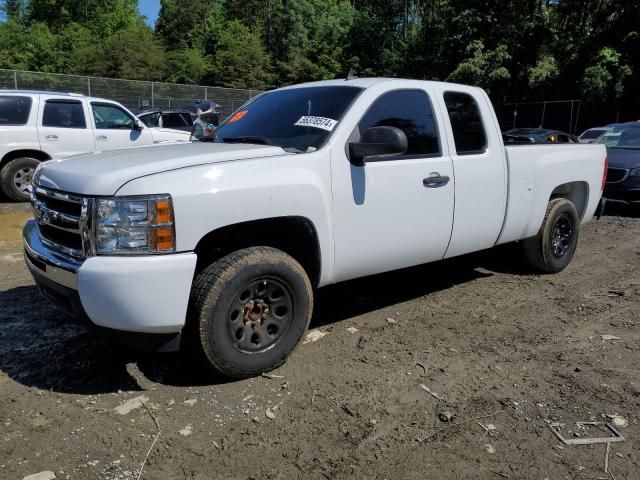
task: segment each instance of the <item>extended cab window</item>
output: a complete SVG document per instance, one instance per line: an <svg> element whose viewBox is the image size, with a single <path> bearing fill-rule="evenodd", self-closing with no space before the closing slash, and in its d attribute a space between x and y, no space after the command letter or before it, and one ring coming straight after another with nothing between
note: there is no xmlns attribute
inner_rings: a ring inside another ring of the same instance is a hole
<svg viewBox="0 0 640 480"><path fill-rule="evenodd" d="M477 104L471 95L460 92L444 92L444 99L449 116L453 133L457 155L466 155L483 153L487 147L487 141L481 115Z"/></svg>
<svg viewBox="0 0 640 480"><path fill-rule="evenodd" d="M135 125L134 119L123 110L113 105L92 103L92 107L95 124L96 129L133 129Z"/></svg>
<svg viewBox="0 0 640 480"><path fill-rule="evenodd" d="M370 128L380 126L389 126L399 128L406 134L408 141L408 149L404 156L439 155L440 151L436 125L430 102L426 93L421 90L399 90L384 94L376 100L360 121L358 127L360 134Z"/></svg>
<svg viewBox="0 0 640 480"><path fill-rule="evenodd" d="M42 125L46 127L81 129L86 129L86 124L82 102L77 101L59 100L47 100L44 107Z"/></svg>
<svg viewBox="0 0 640 480"><path fill-rule="evenodd" d="M28 120L31 108L32 101L30 97L14 96L0 96L0 125L25 125Z"/></svg>

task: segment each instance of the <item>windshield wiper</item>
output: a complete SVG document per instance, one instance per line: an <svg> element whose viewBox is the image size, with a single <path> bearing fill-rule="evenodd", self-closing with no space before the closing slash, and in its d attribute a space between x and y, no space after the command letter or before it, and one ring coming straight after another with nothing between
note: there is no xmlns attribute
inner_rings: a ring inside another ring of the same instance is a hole
<svg viewBox="0 0 640 480"><path fill-rule="evenodd" d="M608 146L608 148L621 149L636 150L640 149L640 146Z"/></svg>
<svg viewBox="0 0 640 480"><path fill-rule="evenodd" d="M250 144L271 145L275 145L269 138L261 136L239 136L237 137L225 137L222 139L224 143L245 143Z"/></svg>

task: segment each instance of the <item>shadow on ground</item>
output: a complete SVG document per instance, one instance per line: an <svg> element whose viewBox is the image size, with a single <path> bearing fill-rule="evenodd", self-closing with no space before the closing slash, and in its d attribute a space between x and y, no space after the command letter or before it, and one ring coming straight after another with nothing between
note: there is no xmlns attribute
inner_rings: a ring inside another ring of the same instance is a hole
<svg viewBox="0 0 640 480"><path fill-rule="evenodd" d="M614 216L634 218L640 218L640 206L631 206L619 203L608 202L605 207L603 214L605 216Z"/></svg>
<svg viewBox="0 0 640 480"><path fill-rule="evenodd" d="M135 364L148 381L175 386L209 385L223 383L227 380L213 374L185 355L142 352L118 345L90 331L53 307L41 296L35 286L25 286L0 292L0 370L22 385L64 393L93 394L142 389L127 365ZM320 289L316 297L316 307L311 327L316 327L337 322L378 309L416 298L498 272L524 274L517 246L507 246L442 262L364 278Z"/></svg>

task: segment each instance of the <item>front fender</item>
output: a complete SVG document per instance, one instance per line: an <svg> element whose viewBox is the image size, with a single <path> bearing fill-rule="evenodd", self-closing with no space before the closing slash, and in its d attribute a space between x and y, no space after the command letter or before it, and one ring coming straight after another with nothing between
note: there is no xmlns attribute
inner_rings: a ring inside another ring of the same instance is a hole
<svg viewBox="0 0 640 480"><path fill-rule="evenodd" d="M176 229L177 251L193 251L200 240L210 232L229 225L274 217L293 216L305 217L311 221L316 229L321 255L321 275L319 285L330 283L333 270L333 258L332 237L330 175L328 158L320 151L307 154L294 154L258 159L242 160L184 168L142 177L128 182L117 191L116 196L168 193L173 197Z"/></svg>

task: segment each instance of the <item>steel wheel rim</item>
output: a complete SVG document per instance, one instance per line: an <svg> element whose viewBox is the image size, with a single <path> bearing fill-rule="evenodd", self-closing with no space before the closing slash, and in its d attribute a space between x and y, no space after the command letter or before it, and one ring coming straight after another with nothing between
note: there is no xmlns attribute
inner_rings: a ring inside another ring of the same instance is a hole
<svg viewBox="0 0 640 480"><path fill-rule="evenodd" d="M553 256L557 258L561 258L565 256L571 247L574 230L573 223L568 214L561 214L556 220L552 228L551 241L551 251Z"/></svg>
<svg viewBox="0 0 640 480"><path fill-rule="evenodd" d="M15 173L14 178L14 184L20 192L30 194L32 190L32 186L31 185L33 176L35 169L33 168L22 168Z"/></svg>
<svg viewBox="0 0 640 480"><path fill-rule="evenodd" d="M243 353L252 354L261 353L274 347L288 331L293 319L294 303L290 287L283 280L272 277L260 277L249 282L240 289L233 298L226 317L226 328L228 337L235 348Z"/></svg>

